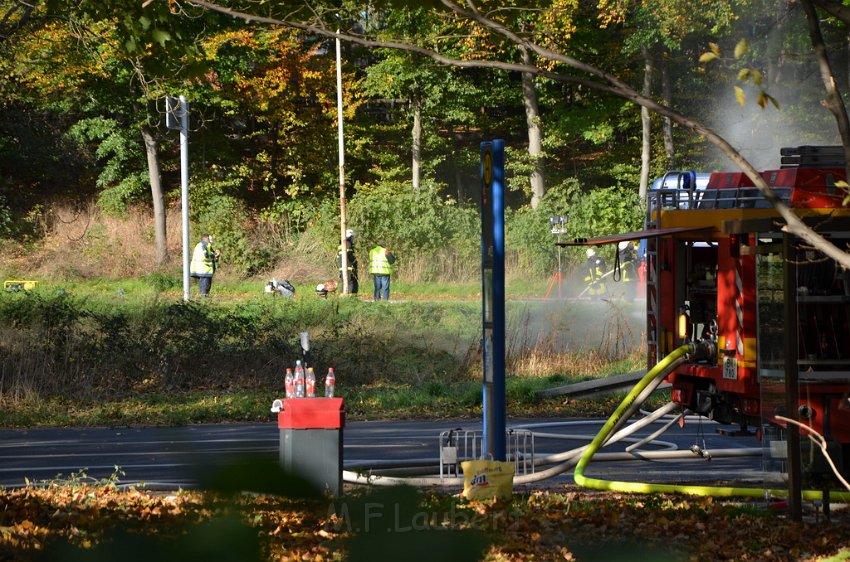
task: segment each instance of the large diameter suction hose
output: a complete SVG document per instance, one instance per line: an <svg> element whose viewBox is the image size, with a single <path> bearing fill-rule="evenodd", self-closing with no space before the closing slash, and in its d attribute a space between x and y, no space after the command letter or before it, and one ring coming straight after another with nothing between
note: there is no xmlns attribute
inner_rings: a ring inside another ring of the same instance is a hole
<svg viewBox="0 0 850 562"><path fill-rule="evenodd" d="M628 417L641 404L635 400L655 381L664 378L691 350L691 346L685 345L675 350L661 361L640 380L625 398L582 454L574 471L574 481L581 486L594 489L636 493L676 493L700 496L731 497L764 497L765 493L777 496L787 496L788 491L783 489L766 490L759 488L659 484L604 480L585 476L584 471L594 455L614 431L624 423ZM808 501L821 500L823 495L821 491L805 490L801 496ZM829 498L839 501L850 501L850 493L832 491Z"/></svg>
<svg viewBox="0 0 850 562"><path fill-rule="evenodd" d="M574 449L553 455L543 459L545 463L557 462L558 464L545 470L514 477L514 484L525 484L537 482L554 477L573 468L576 464L580 455L586 450L589 445L585 445ZM614 443L630 435L640 429L652 423L661 417L673 411L677 406L671 402L657 411L614 434L609 434L602 446ZM618 455L610 460L629 460L638 458L636 454L631 454L627 456ZM677 458L687 457L682 455Z"/></svg>
<svg viewBox="0 0 850 562"><path fill-rule="evenodd" d="M348 483L390 486L405 484L413 486L432 487L451 487L462 486L464 482L463 478L444 478L432 476L406 477L375 474L371 472L343 471L343 479ZM574 449L546 457L543 462L534 464L560 463L548 469L514 477L514 484L519 485L539 482L556 476L573 468L576 464L580 455L589 445L585 445ZM671 402L645 417L609 436L603 445L614 443L623 439L671 412L679 406ZM617 453L609 454L602 453L597 456L606 460L634 460L638 458L656 459L688 458L693 456L692 451L640 452L640 457L634 453ZM727 456L728 451L712 451L714 456ZM740 451L735 451L736 456Z"/></svg>
<svg viewBox="0 0 850 562"><path fill-rule="evenodd" d="M652 378L634 394L630 405L621 411L617 422L611 425L610 430L597 448L618 442L675 410L678 406L671 402L625 428L621 428L661 382L663 375ZM463 485L463 477L445 478L432 476L406 477L377 474L370 471L343 471L343 479L349 483L384 486L407 485L422 487L457 487ZM560 463L545 470L516 476L513 483L519 485L538 482L554 477L571 469L579 462L579 457L590 445L585 445L577 448L550 456L535 464ZM638 454L634 452L620 453L599 453L595 456L601 460L613 461L634 460L639 458L650 459L686 459L694 457L692 451L651 451ZM717 458L724 457L751 456L761 451L734 449L712 450L712 456ZM686 361L686 357L682 355L665 363L664 375L680 364Z"/></svg>

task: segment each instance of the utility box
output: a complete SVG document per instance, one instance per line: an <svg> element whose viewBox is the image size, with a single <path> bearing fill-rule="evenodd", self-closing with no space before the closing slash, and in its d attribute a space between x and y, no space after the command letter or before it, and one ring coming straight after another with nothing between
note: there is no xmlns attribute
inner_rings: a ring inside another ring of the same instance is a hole
<svg viewBox="0 0 850 562"><path fill-rule="evenodd" d="M285 470L302 477L334 496L340 496L342 491L343 447L343 433L345 414L342 398L295 398L282 400L283 408L278 414L278 424L280 432L280 463Z"/></svg>

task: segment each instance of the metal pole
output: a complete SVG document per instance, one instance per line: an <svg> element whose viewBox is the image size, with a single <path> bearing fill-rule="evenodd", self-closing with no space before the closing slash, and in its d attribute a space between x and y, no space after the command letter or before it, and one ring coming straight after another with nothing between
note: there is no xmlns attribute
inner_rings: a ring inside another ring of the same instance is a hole
<svg viewBox="0 0 850 562"><path fill-rule="evenodd" d="M339 37L335 38L336 56L337 95L338 139L339 171L340 224L340 264L342 275L342 294L349 294L349 279L346 237L347 223L346 212L344 142L343 127L343 106L341 60L341 43Z"/></svg>
<svg viewBox="0 0 850 562"><path fill-rule="evenodd" d="M797 267L792 234L785 233L783 237L784 271L784 284L785 328L784 332L785 362L785 401L786 417L793 420L799 420L798 410L799 400L798 330L797 313ZM802 521L802 486L800 436L798 425L786 424L787 448L788 500L789 517L795 521Z"/></svg>
<svg viewBox="0 0 850 562"><path fill-rule="evenodd" d="M504 140L481 143L482 215L482 252L483 372L483 451L495 460L506 461L505 332L504 241Z"/></svg>
<svg viewBox="0 0 850 562"><path fill-rule="evenodd" d="M506 329L505 324L505 246L504 227L505 187L504 164L504 141L496 138L493 142L493 227L494 248L493 287L494 308L493 313L494 334L493 343L493 356L494 370L492 411L494 432L491 437L493 459L500 461L506 461L506 393L505 348Z"/></svg>
<svg viewBox="0 0 850 562"><path fill-rule="evenodd" d="M181 186L182 220L183 264L183 297L185 302L190 299L190 281L189 270L190 266L189 215L189 169L188 146L189 116L189 103L183 95L179 96L181 112L180 145L181 153Z"/></svg>
<svg viewBox="0 0 850 562"><path fill-rule="evenodd" d="M558 249L557 247L558 257L557 283L558 285L557 293L559 301L562 298L562 247L560 246L561 238L560 225L559 227L559 231L557 235Z"/></svg>

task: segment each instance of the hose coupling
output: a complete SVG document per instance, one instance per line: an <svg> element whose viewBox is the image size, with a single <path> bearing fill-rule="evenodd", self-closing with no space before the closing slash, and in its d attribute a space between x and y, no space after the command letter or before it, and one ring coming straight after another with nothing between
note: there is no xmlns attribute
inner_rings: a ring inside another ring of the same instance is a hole
<svg viewBox="0 0 850 562"><path fill-rule="evenodd" d="M706 460L710 461L712 457L710 453L696 444L695 444L690 447L690 451L695 454Z"/></svg>
<svg viewBox="0 0 850 562"><path fill-rule="evenodd" d="M701 361L714 362L717 358L717 345L715 341L707 339L703 339L699 341L689 343L689 355L692 362Z"/></svg>

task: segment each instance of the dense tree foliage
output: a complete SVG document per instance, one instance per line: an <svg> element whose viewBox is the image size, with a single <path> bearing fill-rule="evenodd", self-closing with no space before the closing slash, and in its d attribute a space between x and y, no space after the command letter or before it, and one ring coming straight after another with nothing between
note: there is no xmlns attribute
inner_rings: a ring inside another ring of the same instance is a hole
<svg viewBox="0 0 850 562"><path fill-rule="evenodd" d="M0 43L0 236L37 235L36 225L55 201L98 202L102 209L119 214L130 205L157 203L151 185L160 177L166 205L179 201L179 157L176 133L165 128L164 95L186 95L191 105L192 220L196 228L226 232L233 267L247 275L273 266L282 249L258 243L257 231L272 229L288 243L310 228L320 228L333 246L337 192L336 85L333 40L294 29L244 21L182 2L44 2L28 4L7 0L0 9L5 16ZM529 224L540 224L536 239L546 239L546 213L623 217L613 228L632 226L640 216L639 208L622 215L615 204L639 188L641 167L641 114L636 104L590 89L579 80L567 82L500 69L446 67L412 52L343 44L346 183L354 227L368 240L381 235L410 251L434 249L434 240L453 244L451 236L468 236L439 224L465 225L478 193L478 143L504 137L508 147L508 202L519 218L532 201L540 205ZM540 44L604 69L640 91L651 57L655 70L649 95L714 126L760 166L776 162L780 145L836 143L829 114L818 107L822 93L803 14L796 4L772 0L717 0L697 6L681 0L657 2L607 0L596 3L555 0L539 3L487 0L476 5L484 17ZM331 13L340 29L407 41L459 60L495 60L520 64L527 56L510 41L427 3L377 2L365 8L355 1L311 3L315 14ZM678 168L716 169L730 166L696 134L652 116L650 176L659 175L673 160ZM754 88L736 81L746 67L766 77L760 88L777 100L780 109L735 104L733 87ZM846 84L847 41L843 23L824 18L821 28L840 83ZM274 1L256 18L272 18L304 7ZM699 64L710 43L716 44L723 64ZM743 56L723 58L744 37L749 47ZM552 72L567 71L562 62L539 63ZM532 151L531 125L538 126L540 147ZM543 263L553 258L550 248L529 259ZM539 108L536 116L529 113L529 94ZM534 184L541 177L547 197ZM231 2L232 9L257 7ZM590 202L601 207L578 211Z"/></svg>

